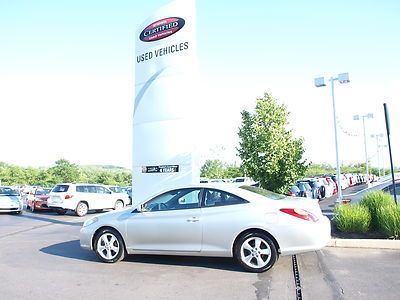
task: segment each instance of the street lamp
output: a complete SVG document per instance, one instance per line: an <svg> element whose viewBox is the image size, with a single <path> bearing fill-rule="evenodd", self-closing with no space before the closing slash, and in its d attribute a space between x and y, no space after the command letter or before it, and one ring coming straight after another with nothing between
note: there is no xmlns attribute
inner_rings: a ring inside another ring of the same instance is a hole
<svg viewBox="0 0 400 300"><path fill-rule="evenodd" d="M338 192L338 198L337 202L341 203L342 201L342 195L340 177L341 176L340 165L339 152L337 132L337 125L336 110L334 92L334 81L336 80L340 82L338 83L346 83L350 82L348 73L342 73L335 77L330 77L329 81L331 82L332 104L333 106L334 132L335 136L336 160L336 172ZM326 86L325 82L324 77L318 77L320 78L315 78L315 86L318 87L322 87Z"/></svg>
<svg viewBox="0 0 400 300"><path fill-rule="evenodd" d="M363 124L364 145L365 154L366 164L366 169L367 185L369 185L369 173L368 158L367 145L366 136L365 123L365 119L372 119L374 114L370 113L369 114L360 116L361 115L354 115L353 118L355 120L359 120L361 116Z"/></svg>

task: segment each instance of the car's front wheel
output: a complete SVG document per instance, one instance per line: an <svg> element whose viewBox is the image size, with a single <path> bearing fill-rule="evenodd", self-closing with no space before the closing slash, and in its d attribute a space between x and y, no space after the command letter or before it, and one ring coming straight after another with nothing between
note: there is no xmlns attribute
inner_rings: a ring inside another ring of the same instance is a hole
<svg viewBox="0 0 400 300"><path fill-rule="evenodd" d="M96 254L103 262L110 263L114 263L124 259L126 254L124 244L122 238L118 232L112 229L104 229L99 232L95 237L94 245L94 249Z"/></svg>
<svg viewBox="0 0 400 300"><path fill-rule="evenodd" d="M84 202L79 202L77 206L75 211L77 216L81 217L85 216L88 212L88 205Z"/></svg>
<svg viewBox="0 0 400 300"><path fill-rule="evenodd" d="M242 235L237 241L235 245L234 252L234 256L237 261L245 270L258 273L267 271L269 269L274 265L277 259L278 255L276 247L272 239L267 235L263 233L259 232L249 232L249 233Z"/></svg>

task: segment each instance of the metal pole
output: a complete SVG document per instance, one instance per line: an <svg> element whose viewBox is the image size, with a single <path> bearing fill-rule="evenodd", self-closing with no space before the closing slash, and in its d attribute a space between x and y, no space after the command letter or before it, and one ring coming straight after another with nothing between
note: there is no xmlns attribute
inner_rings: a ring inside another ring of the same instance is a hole
<svg viewBox="0 0 400 300"><path fill-rule="evenodd" d="M330 79L331 83L332 101L333 108L334 128L335 140L336 160L336 175L337 179L338 197L338 201L341 202L342 200L342 195L340 177L341 172L340 171L339 146L338 148L337 126L336 110L334 92L334 80L335 80L332 76Z"/></svg>
<svg viewBox="0 0 400 300"><path fill-rule="evenodd" d="M369 173L368 158L367 145L366 136L365 121L365 117L368 117L366 116L362 116L363 127L364 141L365 158L366 160L366 172L367 184L369 187Z"/></svg>
<svg viewBox="0 0 400 300"><path fill-rule="evenodd" d="M395 203L397 204L396 194L395 183L394 173L393 164L391 147L390 138L390 129L389 118L388 114L387 107L386 103L384 103L384 110L386 127L388 143L389 153L391 169L392 178L393 192Z"/></svg>
<svg viewBox="0 0 400 300"><path fill-rule="evenodd" d="M378 176L381 177L380 162L380 158L379 143L379 135L376 135L377 147L377 153L378 169Z"/></svg>

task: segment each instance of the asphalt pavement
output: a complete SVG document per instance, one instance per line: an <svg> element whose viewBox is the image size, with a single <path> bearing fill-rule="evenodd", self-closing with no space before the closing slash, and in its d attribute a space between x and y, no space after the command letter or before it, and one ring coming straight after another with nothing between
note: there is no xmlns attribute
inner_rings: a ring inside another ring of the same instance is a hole
<svg viewBox="0 0 400 300"><path fill-rule="evenodd" d="M51 213L37 213L25 212L21 215L0 214L0 299L85 299L106 298L157 299L295 299L300 294L303 299L398 299L399 293L396 286L400 280L400 251L396 250L327 247L322 250L292 256L280 257L276 264L270 271L260 274L244 272L231 258L210 258L167 256L131 255L118 264L101 264L93 252L81 249L79 245L79 231L83 221L95 213L82 218L69 214L62 216ZM294 257L297 262L297 278L293 265Z"/></svg>

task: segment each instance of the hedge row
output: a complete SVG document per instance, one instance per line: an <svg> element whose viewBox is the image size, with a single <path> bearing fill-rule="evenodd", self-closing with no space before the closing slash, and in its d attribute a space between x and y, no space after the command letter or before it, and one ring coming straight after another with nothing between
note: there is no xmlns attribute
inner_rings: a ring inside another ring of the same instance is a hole
<svg viewBox="0 0 400 300"><path fill-rule="evenodd" d="M391 239L400 239L400 206L396 205L391 195L380 191L379 191L369 193L362 198L359 204L355 204L341 205L335 208L335 214L334 221L337 228L342 232L359 233L364 233L370 231L377 231L382 233Z"/></svg>

